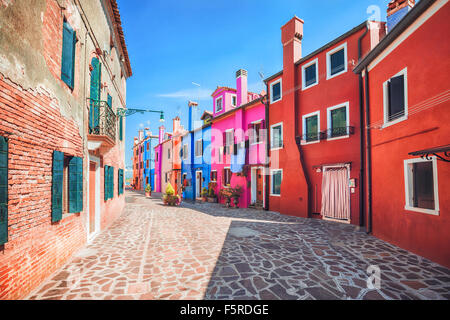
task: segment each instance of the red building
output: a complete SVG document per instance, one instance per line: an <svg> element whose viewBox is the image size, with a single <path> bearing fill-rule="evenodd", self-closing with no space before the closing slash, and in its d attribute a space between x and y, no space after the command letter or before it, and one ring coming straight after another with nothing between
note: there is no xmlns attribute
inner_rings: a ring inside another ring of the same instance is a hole
<svg viewBox="0 0 450 320"><path fill-rule="evenodd" d="M300 56L303 36L303 21L295 16L282 29L283 59L283 70L266 79L269 100L270 174L269 209L290 215L328 219L359 225L363 223L360 199L361 195L361 113L359 77L351 71L361 56L371 50L385 34L385 24L378 22L364 22L336 39L304 57Z"/></svg>
<svg viewBox="0 0 450 320"><path fill-rule="evenodd" d="M411 9L411 1L392 1L388 10L388 25L394 14L403 10L406 14L401 20L397 19L391 25L388 35L355 67L355 72L363 75L365 86L365 103L367 131L366 135L368 168L367 175L367 217L370 228L376 236L450 268L450 189L448 183L450 179L450 105L449 101L450 67L450 40L443 34L450 29L450 4L448 0L422 0Z"/></svg>

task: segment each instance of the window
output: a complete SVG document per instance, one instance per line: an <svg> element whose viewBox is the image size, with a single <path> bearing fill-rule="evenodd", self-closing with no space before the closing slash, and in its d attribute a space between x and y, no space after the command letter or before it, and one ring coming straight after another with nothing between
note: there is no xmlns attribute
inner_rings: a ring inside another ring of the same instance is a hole
<svg viewBox="0 0 450 320"><path fill-rule="evenodd" d="M222 97L220 97L216 99L216 104L215 102L216 109L215 107L216 113L222 111L223 107L222 102L223 101Z"/></svg>
<svg viewBox="0 0 450 320"><path fill-rule="evenodd" d="M231 154L231 149L234 143L234 130L232 129L230 129L225 132L224 147L224 153L227 154Z"/></svg>
<svg viewBox="0 0 450 320"><path fill-rule="evenodd" d="M405 68L397 74L388 80L383 84L384 108L384 126L391 125L406 119L407 117L407 110L408 106L407 99L407 69Z"/></svg>
<svg viewBox="0 0 450 320"><path fill-rule="evenodd" d="M114 167L109 166L105 164L104 171L104 197L105 201L114 198Z"/></svg>
<svg viewBox="0 0 450 320"><path fill-rule="evenodd" d="M148 142L146 145L146 150L149 151L150 147L150 143Z"/></svg>
<svg viewBox="0 0 450 320"><path fill-rule="evenodd" d="M436 215L439 215L438 187L437 176L437 161L435 156L431 160L421 159L410 159L404 161L405 179L405 209L407 210L414 211Z"/></svg>
<svg viewBox="0 0 450 320"><path fill-rule="evenodd" d="M328 136L327 134L328 139L341 138L348 137L350 132L349 123L349 103L347 102L344 104L334 106L327 109L328 115Z"/></svg>
<svg viewBox="0 0 450 320"><path fill-rule="evenodd" d="M181 181L183 186L187 186L187 173L183 173L182 177L182 181Z"/></svg>
<svg viewBox="0 0 450 320"><path fill-rule="evenodd" d="M327 79L330 79L343 73L347 72L347 43L345 43L340 46L328 52L327 53Z"/></svg>
<svg viewBox="0 0 450 320"><path fill-rule="evenodd" d="M211 182L217 182L217 171L213 170L215 171L211 171Z"/></svg>
<svg viewBox="0 0 450 320"><path fill-rule="evenodd" d="M281 123L277 123L279 124L272 125L271 128L271 149L279 149L283 148L283 124Z"/></svg>
<svg viewBox="0 0 450 320"><path fill-rule="evenodd" d="M183 158L185 161L188 157L188 145L186 144L184 145L183 146Z"/></svg>
<svg viewBox="0 0 450 320"><path fill-rule="evenodd" d="M223 173L224 171L223 184L225 186L229 186L231 182L231 178L232 174L230 168L224 168L224 169Z"/></svg>
<svg viewBox="0 0 450 320"><path fill-rule="evenodd" d="M302 66L302 88L303 90L318 84L318 60L316 57L316 59Z"/></svg>
<svg viewBox="0 0 450 320"><path fill-rule="evenodd" d="M231 95L231 104L234 108L237 104L237 96L235 95Z"/></svg>
<svg viewBox="0 0 450 320"><path fill-rule="evenodd" d="M270 84L270 103L273 103L281 100L282 98L282 80L280 77L280 79Z"/></svg>
<svg viewBox="0 0 450 320"><path fill-rule="evenodd" d="M156 153L156 161L158 161L158 157L159 153L157 151Z"/></svg>
<svg viewBox="0 0 450 320"><path fill-rule="evenodd" d="M271 195L274 196L280 196L281 194L282 173L282 169L271 170Z"/></svg>
<svg viewBox="0 0 450 320"><path fill-rule="evenodd" d="M171 149L167 149L168 157L169 160L171 157Z"/></svg>
<svg viewBox="0 0 450 320"><path fill-rule="evenodd" d="M195 144L195 156L198 157L202 156L203 154L203 141L201 140L197 140Z"/></svg>
<svg viewBox="0 0 450 320"><path fill-rule="evenodd" d="M149 168L150 167L149 162L149 160L146 160L146 168Z"/></svg>
<svg viewBox="0 0 450 320"><path fill-rule="evenodd" d="M68 23L64 20L63 27L62 52L61 71L61 78L72 90L74 87L74 78L75 56L76 33Z"/></svg>
<svg viewBox="0 0 450 320"><path fill-rule="evenodd" d="M168 180L168 175L169 174L165 173L165 181L167 184Z"/></svg>
<svg viewBox="0 0 450 320"><path fill-rule="evenodd" d="M317 142L321 141L320 140L319 131L320 133L320 112L318 111L313 113L306 115L303 116L303 140L305 144Z"/></svg>
<svg viewBox="0 0 450 320"><path fill-rule="evenodd" d="M249 123L248 131L249 143L252 144L257 144L261 143L263 139L262 138L261 130L264 128L264 122L263 120L259 120L250 124Z"/></svg>

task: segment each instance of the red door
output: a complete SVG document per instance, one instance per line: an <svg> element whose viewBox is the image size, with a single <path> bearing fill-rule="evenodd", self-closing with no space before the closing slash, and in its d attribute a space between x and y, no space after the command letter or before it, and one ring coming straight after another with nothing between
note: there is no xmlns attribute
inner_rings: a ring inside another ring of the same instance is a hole
<svg viewBox="0 0 450 320"><path fill-rule="evenodd" d="M89 230L90 234L94 233L96 231L95 228L95 207L96 199L95 195L96 175L96 163L92 162L90 162L89 181Z"/></svg>

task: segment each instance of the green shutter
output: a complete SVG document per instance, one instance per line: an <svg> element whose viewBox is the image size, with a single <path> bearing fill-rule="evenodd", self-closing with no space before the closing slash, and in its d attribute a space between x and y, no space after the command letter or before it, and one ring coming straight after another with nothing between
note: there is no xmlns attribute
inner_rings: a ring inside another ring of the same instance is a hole
<svg viewBox="0 0 450 320"><path fill-rule="evenodd" d="M80 213L83 209L83 163L82 158L77 157L73 157L69 163L69 213Z"/></svg>
<svg viewBox="0 0 450 320"><path fill-rule="evenodd" d="M124 194L123 193L123 169L119 169L118 172L118 195Z"/></svg>
<svg viewBox="0 0 450 320"><path fill-rule="evenodd" d="M91 133L95 133L98 131L99 121L99 111L100 113L98 101L100 100L100 95L101 73L101 64L97 58L93 58L91 62L92 68L90 84L90 113L89 124Z"/></svg>
<svg viewBox="0 0 450 320"><path fill-rule="evenodd" d="M123 139L123 117L121 116L119 116L119 138L121 142Z"/></svg>
<svg viewBox="0 0 450 320"><path fill-rule="evenodd" d="M108 93L107 97L107 101L108 105L112 110L112 98Z"/></svg>
<svg viewBox="0 0 450 320"><path fill-rule="evenodd" d="M52 181L52 222L57 222L62 219L63 207L62 201L63 195L63 181L64 159L64 154L58 151L54 151L53 156Z"/></svg>
<svg viewBox="0 0 450 320"><path fill-rule="evenodd" d="M61 78L69 87L73 89L74 85L74 77L75 55L76 33L70 26L67 22L64 22L63 27L62 61L61 64Z"/></svg>
<svg viewBox="0 0 450 320"><path fill-rule="evenodd" d="M104 168L104 197L105 203L109 198L109 179L109 166L105 165Z"/></svg>
<svg viewBox="0 0 450 320"><path fill-rule="evenodd" d="M113 199L114 197L114 167L110 167L110 180L109 178L110 186L109 185L110 192L110 198Z"/></svg>
<svg viewBox="0 0 450 320"><path fill-rule="evenodd" d="M8 143L6 138L0 136L0 245L5 244L8 240Z"/></svg>

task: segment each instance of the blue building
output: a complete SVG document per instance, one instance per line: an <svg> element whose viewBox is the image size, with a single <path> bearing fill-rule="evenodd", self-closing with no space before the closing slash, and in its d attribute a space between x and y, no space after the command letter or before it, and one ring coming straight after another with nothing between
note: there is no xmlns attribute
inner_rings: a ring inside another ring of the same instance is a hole
<svg viewBox="0 0 450 320"><path fill-rule="evenodd" d="M189 102L189 116L188 133L182 137L182 147L181 151L182 167L182 185L184 186L183 199L195 200L201 197L201 192L203 188L207 188L210 181L211 167L211 133L212 113L207 111L204 112L199 121L193 120L198 110L198 104L194 102Z"/></svg>
<svg viewBox="0 0 450 320"><path fill-rule="evenodd" d="M145 190L147 184L151 184L151 190L154 190L154 158L153 149L157 142L157 140L152 146L152 140L159 138L156 136L152 136L151 132L147 132L145 138L143 142L143 151L142 158L144 167L143 174L143 189Z"/></svg>

